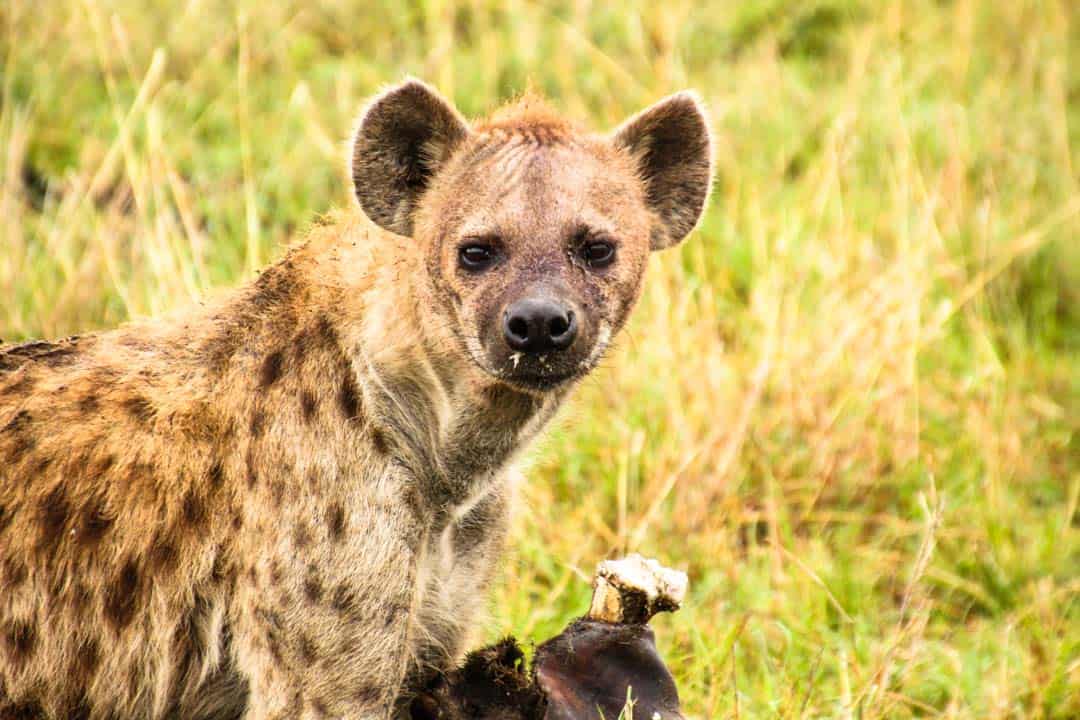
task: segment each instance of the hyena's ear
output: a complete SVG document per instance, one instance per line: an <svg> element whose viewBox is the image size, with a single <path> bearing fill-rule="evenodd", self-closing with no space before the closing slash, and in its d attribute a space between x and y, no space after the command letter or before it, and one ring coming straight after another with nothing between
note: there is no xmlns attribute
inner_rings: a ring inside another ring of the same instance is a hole
<svg viewBox="0 0 1080 720"><path fill-rule="evenodd" d="M651 235L651 249L657 250L672 246L680 241L694 228L701 216L710 190L712 175L712 158L709 126L704 110L696 95L690 92L682 92L667 97L624 122L613 134L614 143L630 152L637 162L639 173L646 186L646 199L656 218Z"/></svg>
<svg viewBox="0 0 1080 720"><path fill-rule="evenodd" d="M418 199L428 186L432 177L450 156L454 148L470 134L466 122L454 107L429 86L415 79L409 79L374 98L361 117L352 144L351 170L356 196L362 209L373 222L390 231L407 236L412 234L414 212Z"/></svg>

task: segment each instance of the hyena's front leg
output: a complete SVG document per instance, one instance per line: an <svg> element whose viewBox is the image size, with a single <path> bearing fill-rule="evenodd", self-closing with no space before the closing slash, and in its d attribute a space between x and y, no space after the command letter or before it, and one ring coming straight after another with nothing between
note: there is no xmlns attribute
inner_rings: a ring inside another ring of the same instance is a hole
<svg viewBox="0 0 1080 720"><path fill-rule="evenodd" d="M255 562L238 586L235 606L236 654L239 670L249 679L250 697L245 720L340 718L389 718L404 675L415 572L414 552L402 534L390 531L401 526L390 518L354 528L355 541L336 536L347 523L332 510L328 528L299 520L289 529L291 537ZM330 535L321 543L319 534Z"/></svg>

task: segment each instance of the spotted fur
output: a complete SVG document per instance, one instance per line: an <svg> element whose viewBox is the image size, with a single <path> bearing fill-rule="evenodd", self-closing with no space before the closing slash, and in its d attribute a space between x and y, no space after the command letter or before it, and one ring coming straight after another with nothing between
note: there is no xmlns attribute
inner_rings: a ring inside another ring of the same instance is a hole
<svg viewBox="0 0 1080 720"><path fill-rule="evenodd" d="M538 433L573 385L595 365L637 298L650 245L677 241L691 229L708 191L708 137L698 105L686 97L639 116L613 138L585 133L530 97L470 126L428 86L411 80L376 98L362 117L354 144L353 177L361 209L331 215L253 282L182 316L56 342L0 346L0 718L381 718L399 714L412 692L461 657L503 541L513 487L513 457ZM565 362L560 380L527 384L509 367L490 328L508 297L539 282L559 290L582 311L582 351ZM509 259L484 278L463 275L454 260L462 236L497 233ZM583 268L565 243L594 230L619 239L619 262L602 275ZM696 150L682 160L663 159L680 132Z"/></svg>

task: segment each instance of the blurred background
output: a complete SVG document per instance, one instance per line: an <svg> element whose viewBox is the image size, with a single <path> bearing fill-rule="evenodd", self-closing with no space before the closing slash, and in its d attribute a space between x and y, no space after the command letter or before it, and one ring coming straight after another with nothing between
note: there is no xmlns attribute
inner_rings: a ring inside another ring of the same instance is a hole
<svg viewBox="0 0 1080 720"><path fill-rule="evenodd" d="M639 311L609 361L586 383L533 456L515 530L481 641L510 633L539 642L586 608L593 565L605 556L637 549L690 572L691 593L685 610L653 621L690 715L705 718L841 717L1072 718L1080 716L1080 456L1077 447L1080 389L1080 6L1068 0L837 0L713 2L293 2L5 0L0 9L0 337L9 340L83 332L185 306L212 289L248 280L326 210L352 202L344 162L346 137L366 97L409 72L431 82L473 116L532 85L568 114L604 130L666 93L692 86L708 101L717 137L717 182L708 216L684 246L654 258Z"/></svg>

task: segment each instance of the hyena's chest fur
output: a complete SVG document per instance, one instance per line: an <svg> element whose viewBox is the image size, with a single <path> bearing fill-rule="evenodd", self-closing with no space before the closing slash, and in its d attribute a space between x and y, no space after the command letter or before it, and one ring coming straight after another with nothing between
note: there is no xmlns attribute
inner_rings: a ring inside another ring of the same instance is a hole
<svg viewBox="0 0 1080 720"><path fill-rule="evenodd" d="M332 656L348 658L357 653L385 658L387 676L403 669L406 682L447 667L460 654L499 555L506 530L513 470L496 469L473 479L474 491L461 499L452 493L429 494L430 487L444 484L444 477L433 478L431 468L422 476L402 464L392 429L382 428L378 444L388 444L362 460L331 466L327 472L295 476L310 492L266 520L268 541L254 570L259 581L250 586L256 598L264 598L267 585L279 596L281 612L305 613L309 620L325 612L331 620L346 619L345 625L335 625L336 639L326 651ZM326 658L323 652L302 651L302 661ZM315 478L334 477L333 485Z"/></svg>

